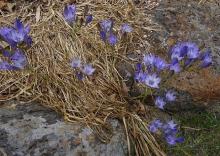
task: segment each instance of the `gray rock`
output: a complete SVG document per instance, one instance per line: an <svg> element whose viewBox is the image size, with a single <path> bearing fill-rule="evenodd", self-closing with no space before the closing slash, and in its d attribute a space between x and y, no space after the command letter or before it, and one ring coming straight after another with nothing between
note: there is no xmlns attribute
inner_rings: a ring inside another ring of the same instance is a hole
<svg viewBox="0 0 220 156"><path fill-rule="evenodd" d="M182 91L177 91L176 89L177 94L176 97L177 97L176 101L172 102L167 102L167 104L165 106L165 110L169 112L180 112L185 111L200 110L204 110L206 108L205 105L198 102L194 101L192 96L188 92Z"/></svg>
<svg viewBox="0 0 220 156"><path fill-rule="evenodd" d="M165 57L167 56L171 45L175 42L182 41L191 41L196 42L203 51L207 48L211 48L214 62L213 68L215 69L215 74L216 72L218 76L220 72L220 12L219 5L215 2L209 2L207 1L203 4L199 4L195 1L179 0L164 0L160 1L160 5L148 13L152 15L152 21L156 22L160 28L160 31L153 31L145 32L151 36L145 39L150 43L152 52L159 53ZM177 101L173 103L168 103L165 108L168 112L174 112L185 111L194 109L199 110L203 109L208 106L212 106L210 105L216 101L202 102L194 101L192 96L187 92L177 90L178 95ZM144 91L138 86L133 83L127 83L130 88L131 88L130 93L131 96L138 96ZM154 105L154 100L148 100L147 105ZM130 87L129 84L134 85Z"/></svg>
<svg viewBox="0 0 220 156"><path fill-rule="evenodd" d="M122 156L127 155L127 147L125 138L122 127L120 125L117 120L111 120L110 124L112 125L113 132L113 136L107 144L102 143L95 135L89 127L85 127L79 124L74 124L68 123L63 121L61 116L54 111L48 108L46 108L36 103L26 104L20 104L17 102L12 102L0 106L0 156L48 156L94 156Z"/></svg>
<svg viewBox="0 0 220 156"><path fill-rule="evenodd" d="M213 67L216 73L220 73L220 20L220 12L219 5L215 2L209 2L207 1L203 4L199 4L195 1L189 1L183 0L179 1L175 0L173 1L167 0L163 0L157 9L151 13L154 15L153 20L159 24L162 30L158 32L154 32L156 38L162 39L155 44L165 47L168 49L170 45L168 44L170 39L177 41L191 41L195 42L199 45L201 49L205 50L205 48L211 48L214 61ZM211 106L211 104L206 104L199 102L193 101L193 97L189 93L180 91L178 97L177 102L169 104L165 107L169 111L181 111L193 109L202 109L206 106ZM212 101L208 102L212 104Z"/></svg>
<svg viewBox="0 0 220 156"><path fill-rule="evenodd" d="M220 13L219 4L217 4L217 1L208 2L207 0L204 4L200 4L196 1L178 0L165 0L160 3L158 8L152 12L154 16L153 20L159 24L162 31L154 32L156 38L162 39L154 44L169 48L168 42L167 41L172 38L177 41L191 41L195 42L202 48L211 48L213 53L212 54L214 57L214 62L215 62L214 66L217 71L220 72L220 17Z"/></svg>

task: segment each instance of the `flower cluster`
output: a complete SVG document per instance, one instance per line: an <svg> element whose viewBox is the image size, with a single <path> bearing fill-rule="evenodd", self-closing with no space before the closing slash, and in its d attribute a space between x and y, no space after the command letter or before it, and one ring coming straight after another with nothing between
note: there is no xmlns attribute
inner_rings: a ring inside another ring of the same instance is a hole
<svg viewBox="0 0 220 156"><path fill-rule="evenodd" d="M20 20L18 19L16 19L14 25L14 27L4 27L0 28L0 39L8 43L9 46L5 48L3 48L0 44L0 51L4 59L1 59L0 62L0 70L9 70L24 69L24 68L27 63L27 58L19 47L24 45L25 44L29 46L32 44L32 40L30 36L29 37L30 27L28 26L24 26Z"/></svg>
<svg viewBox="0 0 220 156"><path fill-rule="evenodd" d="M160 96L157 97L155 101L155 105L160 109L164 109L164 105L165 106L167 102L171 102L175 101L176 97L176 93L174 91L168 90L170 91L166 92L165 97L166 98L164 98Z"/></svg>
<svg viewBox="0 0 220 156"><path fill-rule="evenodd" d="M169 145L174 145L178 143L182 143L184 140L184 138L182 137L177 137L178 130L177 128L177 124L175 124L173 120L166 122L163 123L163 122L158 119L156 119L150 123L149 126L149 130L153 133L155 133L159 131L159 129L162 133L166 141Z"/></svg>
<svg viewBox="0 0 220 156"><path fill-rule="evenodd" d="M72 61L70 65L72 65L70 66L76 70L76 75L79 80L83 80L84 76L90 76L95 72L95 68L93 68L91 64L85 64L83 65L81 60L76 58L72 59Z"/></svg>
<svg viewBox="0 0 220 156"><path fill-rule="evenodd" d="M134 78L138 82L142 83L149 87L154 88L159 88L159 85L161 81L161 79L158 75L163 71L167 71L173 73L178 73L183 70L181 69L186 69L193 65L193 63L200 62L200 63L199 67L204 68L205 68L211 65L212 63L211 53L210 49L203 53L200 52L198 47L195 43L189 42L184 42L173 45L175 46L171 49L170 56L170 63L168 63L163 59L158 56L156 56L152 54L144 54L142 63L138 63L137 66Z"/></svg>
<svg viewBox="0 0 220 156"><path fill-rule="evenodd" d="M168 61L160 57L150 53L144 54L141 62L136 65L136 70L134 74L134 79L139 83L144 84L147 88L156 89L162 89L161 84L165 81L162 81L162 77L168 73L169 78L175 74L190 68L194 65L200 68L206 68L212 64L211 50L209 49L202 53L199 48L195 43L191 42L182 42L178 43L172 47L169 53L169 57ZM132 33L133 29L130 25L126 23L122 24L119 31L114 28L114 21L111 19L105 19L99 22L99 33L101 40L110 45L115 46L122 37L128 33ZM168 122L161 122L158 118L149 124L149 129L152 133L156 133L159 129L161 131L166 141L170 145L175 145L176 143L180 143L185 140L181 137L177 137L178 130L176 125L172 120ZM95 72L95 68L90 64L82 64L82 60L74 58L71 63L71 67L76 71L76 76L80 81L86 76L91 76ZM155 99L155 105L160 109L164 109L164 107L167 103L172 102L176 100L176 92L169 90L162 96L157 96ZM76 5L67 5L64 9L64 17L66 21L69 25L77 25ZM92 14L88 14L88 10L85 9L84 19L81 18L81 26L83 21L86 25L92 22L93 18Z"/></svg>
<svg viewBox="0 0 220 156"><path fill-rule="evenodd" d="M145 84L144 85L153 89L163 89L160 86L162 82L162 77L166 71L170 76L167 78L171 78L172 75L188 69L194 65L199 68L205 68L211 65L212 63L211 50L209 49L202 53L199 48L195 43L189 42L182 42L178 43L171 48L169 55L169 63L160 57L152 54L145 54L141 63L136 64L136 70L134 75L134 79L139 83ZM163 124L160 120L156 119L151 123L149 127L150 131L154 133L158 131L159 129L162 130L164 136L168 144L173 145L177 143L183 142L184 139L182 137L176 138L177 131L176 124L171 121ZM165 93L165 96L157 96L155 99L155 105L160 109L164 109L164 106L169 102L175 101L176 97L176 93L170 90Z"/></svg>
<svg viewBox="0 0 220 156"><path fill-rule="evenodd" d="M113 32L113 22L111 19L107 19L100 22L100 35L101 39L105 42L107 42L111 45L114 46L118 41L117 35ZM84 74L85 75L89 76L93 74L95 70L92 66L93 65L89 64L81 65L81 60L79 59L73 59L71 63L71 67L75 69L76 69L77 73L76 75L78 79L82 80L84 78ZM70 25L76 24L77 23L76 6L74 5L66 5L64 9L64 13L63 15L66 22ZM129 24L125 23L121 25L121 29L120 31L122 35L128 33L132 32L133 29ZM94 17L90 14L89 14L87 9L85 9L85 16L84 14L85 19L84 20L86 25L92 22L93 18Z"/></svg>
<svg viewBox="0 0 220 156"><path fill-rule="evenodd" d="M14 48L19 44L24 42L28 45L30 46L32 42L32 40L30 36L28 35L30 31L30 27L28 26L24 27L24 26L20 20L18 19L16 19L14 25L14 27L4 27L0 28L0 37L11 46Z"/></svg>
<svg viewBox="0 0 220 156"><path fill-rule="evenodd" d="M145 54L143 58L143 62L137 64L137 68L135 74L135 79L138 82L142 83L149 87L154 88L159 88L159 86L161 79L158 75L161 71L166 69L168 66L168 65L165 60L164 60L158 56L156 56L152 54Z"/></svg>
<svg viewBox="0 0 220 156"><path fill-rule="evenodd" d="M64 15L63 13L65 21L69 24L72 25L76 23L77 23L76 7L75 5L67 5L66 7L65 5L64 11ZM90 14L88 14L87 11L85 17L84 22L85 20L85 25L86 25L92 22L93 18L94 17Z"/></svg>
<svg viewBox="0 0 220 156"><path fill-rule="evenodd" d="M104 42L108 42L109 44L113 46L118 42L118 38L116 34L114 33L113 28L114 24L112 20L110 19L105 19L107 20L102 20L100 23L100 37ZM128 33L132 32L133 29L129 24L125 23L123 25L122 23L121 29L122 30L120 30L122 34Z"/></svg>
<svg viewBox="0 0 220 156"><path fill-rule="evenodd" d="M183 42L176 44L171 50L170 55L171 61L172 59L170 66L170 70L172 70L176 73L180 72L181 70L180 64L181 66L181 63L184 69L193 65L193 63L200 62L200 63L199 67L204 68L205 68L211 65L212 63L211 53L210 49L203 53L200 52L199 48L195 43L189 42Z"/></svg>

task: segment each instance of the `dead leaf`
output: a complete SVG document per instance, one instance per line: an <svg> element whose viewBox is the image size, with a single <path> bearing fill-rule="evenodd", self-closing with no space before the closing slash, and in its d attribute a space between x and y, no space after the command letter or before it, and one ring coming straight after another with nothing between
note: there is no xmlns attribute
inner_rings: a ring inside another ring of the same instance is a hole
<svg viewBox="0 0 220 156"><path fill-rule="evenodd" d="M39 22L41 14L41 9L39 5L36 10L36 23Z"/></svg>
<svg viewBox="0 0 220 156"><path fill-rule="evenodd" d="M128 95L129 89L124 81L123 83L122 81L122 93L123 91L124 95Z"/></svg>
<svg viewBox="0 0 220 156"><path fill-rule="evenodd" d="M146 113L145 105L142 104L144 103L139 102L139 107L138 105L139 109L138 107L138 113L143 115L144 114Z"/></svg>

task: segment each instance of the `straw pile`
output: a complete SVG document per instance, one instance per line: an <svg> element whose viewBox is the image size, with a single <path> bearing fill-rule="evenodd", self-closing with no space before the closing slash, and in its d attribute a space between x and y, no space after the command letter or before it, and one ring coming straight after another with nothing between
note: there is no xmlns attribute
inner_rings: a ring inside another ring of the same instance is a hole
<svg viewBox="0 0 220 156"><path fill-rule="evenodd" d="M55 1L24 3L18 11L0 16L0 25L8 25L12 23L16 17L20 17L24 23L29 23L31 26L31 35L34 41L33 45L26 53L29 63L26 69L22 71L10 72L1 72L0 77L0 100L5 101L14 99L25 102L34 100L52 108L63 115L65 120L71 122L77 122L89 125L98 132L99 138L107 142L111 134L111 130L107 123L108 118L118 118L124 125L128 142L129 156L134 152L137 155L156 155L158 156L165 155L147 128L147 122L150 121L150 114L148 114L149 118L144 119L135 112L130 110L131 104L122 79L117 69L118 64L122 61L133 63L125 56L129 52L135 52L144 41L142 40L145 30L154 29L154 25L150 22L150 18L144 13L148 7L152 7L157 3L139 4L139 8L131 2L124 0L89 0L76 2L78 18L82 17L85 6L89 6L91 12L95 19L89 26L76 30L70 27L63 19L62 13L65 2ZM135 30L118 43L116 47L111 47L103 43L100 39L97 27L99 21L108 18L112 18L115 22L115 28L118 28L124 22L130 23ZM70 62L73 57L81 58L85 62L92 63L97 70L93 76L81 81L76 78L73 70L70 66Z"/></svg>

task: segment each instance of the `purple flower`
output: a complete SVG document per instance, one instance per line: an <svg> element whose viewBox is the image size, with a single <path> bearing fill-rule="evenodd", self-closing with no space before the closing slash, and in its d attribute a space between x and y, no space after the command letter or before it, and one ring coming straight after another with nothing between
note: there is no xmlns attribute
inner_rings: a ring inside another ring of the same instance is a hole
<svg viewBox="0 0 220 156"><path fill-rule="evenodd" d="M19 32L23 32L24 34L28 34L30 31L30 27L28 24L25 28L24 26L20 20L18 19L16 19L14 25L15 25L15 29L19 31Z"/></svg>
<svg viewBox="0 0 220 156"><path fill-rule="evenodd" d="M147 75L147 77L145 79L145 84L152 88L159 88L159 86L158 86L161 80L161 78L160 78L155 74L151 74L153 75Z"/></svg>
<svg viewBox="0 0 220 156"><path fill-rule="evenodd" d="M122 33L129 33L133 31L133 29L129 24L125 23L126 24L122 24L121 29Z"/></svg>
<svg viewBox="0 0 220 156"><path fill-rule="evenodd" d="M184 142L184 138L182 137L180 137L176 138L178 137L171 135L169 135L165 137L166 141L169 145L175 145L176 143L180 143Z"/></svg>
<svg viewBox="0 0 220 156"><path fill-rule="evenodd" d="M13 29L13 28L6 27L2 27L1 29L0 27L0 36L4 39L6 40L7 39L9 38L7 37L9 34Z"/></svg>
<svg viewBox="0 0 220 156"><path fill-rule="evenodd" d="M198 46L194 43L190 42L185 42L184 45L187 49L187 57L190 59L195 59L199 57L199 50Z"/></svg>
<svg viewBox="0 0 220 156"><path fill-rule="evenodd" d="M143 83L145 80L147 76L147 74L142 71L142 64L141 63L137 63L136 68L135 74L134 75L134 79L138 81L139 82Z"/></svg>
<svg viewBox="0 0 220 156"><path fill-rule="evenodd" d="M155 66L159 71L164 69L168 67L168 64L164 61L166 60L161 59L163 58L157 57L154 59L154 64Z"/></svg>
<svg viewBox="0 0 220 156"><path fill-rule="evenodd" d="M183 59L186 54L189 59L194 59L198 58L199 54L199 50L198 46L194 43L190 42L181 42L183 43L179 43L174 46L171 51L171 59L174 60L172 59L177 59L179 61Z"/></svg>
<svg viewBox="0 0 220 156"><path fill-rule="evenodd" d="M24 42L28 45L30 46L32 42L32 40L30 36L28 36L28 34L30 31L30 27L28 26L24 27L24 26L20 20L18 19L16 19L14 28L8 27L4 27L0 29L0 36L9 44L14 47L19 43Z"/></svg>
<svg viewBox="0 0 220 156"><path fill-rule="evenodd" d="M211 50L209 49L204 53L202 54L200 60L201 58L202 63L201 61L200 67L205 68L211 65L212 63Z"/></svg>
<svg viewBox="0 0 220 156"><path fill-rule="evenodd" d="M95 70L96 69L91 66L93 65L88 64L84 65L84 66L82 70L83 73L89 76L93 74Z"/></svg>
<svg viewBox="0 0 220 156"><path fill-rule="evenodd" d="M66 7L65 5L64 12L64 17L66 21L70 24L73 24L71 23L75 22L76 18L76 6L74 5L67 5Z"/></svg>
<svg viewBox="0 0 220 156"><path fill-rule="evenodd" d="M3 27L1 28L0 29L0 37L9 44L14 47L15 47L17 43L14 41L13 42L12 35L11 35L13 31L13 28Z"/></svg>
<svg viewBox="0 0 220 156"><path fill-rule="evenodd" d="M71 65L72 68L80 68L81 66L81 60L80 59L76 59L76 58L72 60Z"/></svg>
<svg viewBox="0 0 220 156"><path fill-rule="evenodd" d="M83 73L82 72L78 72L77 71L76 76L79 80L83 80L84 78Z"/></svg>
<svg viewBox="0 0 220 156"><path fill-rule="evenodd" d="M114 34L110 34L110 35L108 39L109 44L113 46L117 43L117 38Z"/></svg>
<svg viewBox="0 0 220 156"><path fill-rule="evenodd" d="M102 31L100 31L100 38L105 42L107 37L106 32Z"/></svg>
<svg viewBox="0 0 220 156"><path fill-rule="evenodd" d="M162 97L157 97L155 101L155 104L158 108L163 109L164 109L165 104L166 104Z"/></svg>
<svg viewBox="0 0 220 156"><path fill-rule="evenodd" d="M8 57L11 60L12 64L8 63L10 62L5 61L1 61L0 64L0 70L8 70L23 69L27 63L27 59L26 57L21 50L18 49L12 54L6 50L2 49L0 49L1 50L4 57ZM2 48L1 46L0 48Z"/></svg>
<svg viewBox="0 0 220 156"><path fill-rule="evenodd" d="M176 138L176 143L183 143L185 139L183 137L180 137Z"/></svg>
<svg viewBox="0 0 220 156"><path fill-rule="evenodd" d="M174 59L170 65L169 68L170 70L176 72L174 73L179 73L181 70L181 68L177 59Z"/></svg>
<svg viewBox="0 0 220 156"><path fill-rule="evenodd" d="M135 81L136 80L139 82L144 83L147 76L147 74L142 71L138 72L136 72L135 75L134 79L135 77Z"/></svg>
<svg viewBox="0 0 220 156"><path fill-rule="evenodd" d="M9 64L9 63L5 61L1 61L0 64L0 70L10 70L14 68Z"/></svg>
<svg viewBox="0 0 220 156"><path fill-rule="evenodd" d="M11 57L12 64L15 68L20 69L24 69L24 67L25 67L27 63L27 59L25 55L24 56L23 52L17 49L13 55Z"/></svg>
<svg viewBox="0 0 220 156"><path fill-rule="evenodd" d="M184 64L185 67L190 66L190 64L195 60L193 59L187 59Z"/></svg>
<svg viewBox="0 0 220 156"><path fill-rule="evenodd" d="M110 32L113 26L113 21L109 19L101 21L100 25L102 30L103 31L107 33L108 32Z"/></svg>
<svg viewBox="0 0 220 156"><path fill-rule="evenodd" d="M177 59L178 61L182 60L187 53L187 49L184 44L185 43L178 43L175 45L174 46L171 50L171 57L172 61L173 59Z"/></svg>
<svg viewBox="0 0 220 156"><path fill-rule="evenodd" d="M143 63L147 66L149 66L150 64L150 66L154 65L156 58L156 56L152 54L145 54L143 59Z"/></svg>
<svg viewBox="0 0 220 156"><path fill-rule="evenodd" d="M165 137L166 141L169 145L175 145L176 143L176 137L171 135L169 135Z"/></svg>
<svg viewBox="0 0 220 156"><path fill-rule="evenodd" d="M5 50L3 50L2 53L3 56L6 57L10 57L11 55L9 51Z"/></svg>
<svg viewBox="0 0 220 156"><path fill-rule="evenodd" d="M142 69L142 64L141 63L137 63L136 66L136 72L138 72L139 73Z"/></svg>
<svg viewBox="0 0 220 156"><path fill-rule="evenodd" d="M163 128L163 133L166 135L176 135L177 131L178 131L177 128L177 123L176 125L172 119L171 121L170 121L163 125L162 130Z"/></svg>
<svg viewBox="0 0 220 156"><path fill-rule="evenodd" d="M86 25L92 22L93 18L93 16L92 15L88 15L86 18L86 22L85 20Z"/></svg>
<svg viewBox="0 0 220 156"><path fill-rule="evenodd" d="M70 64L72 68L78 68L78 70L76 70L76 76L79 80L83 80L85 75L89 76L93 74L95 70L95 68L93 68L91 64L87 64L83 65L82 64L81 60L77 58L74 58L71 62Z"/></svg>
<svg viewBox="0 0 220 156"><path fill-rule="evenodd" d="M30 36L26 36L24 39L24 41L28 46L32 46L31 45L33 42L32 38Z"/></svg>
<svg viewBox="0 0 220 156"><path fill-rule="evenodd" d="M161 130L162 130L164 136L166 141L169 145L175 145L175 144L184 142L184 138L183 137L179 137L175 136L177 135L177 124L175 124L172 120L166 123L167 124L162 123L159 119L157 119L153 120L149 125L149 128L150 132L155 133L160 129Z"/></svg>
<svg viewBox="0 0 220 156"><path fill-rule="evenodd" d="M175 130L177 125L177 123L176 125L172 119L171 121L167 122L167 125L169 129Z"/></svg>
<svg viewBox="0 0 220 156"><path fill-rule="evenodd" d="M149 125L149 128L150 132L154 133L158 131L158 129L162 127L163 123L158 119L155 119L157 120L153 120Z"/></svg>
<svg viewBox="0 0 220 156"><path fill-rule="evenodd" d="M175 101L176 97L175 95L176 93L172 91L168 91L165 96L166 96L166 100L169 101Z"/></svg>
<svg viewBox="0 0 220 156"><path fill-rule="evenodd" d="M164 124L162 128L163 130L163 132L165 136L166 142L170 145L175 145L177 143L181 143L185 140L184 139L183 137L176 137L177 131L177 124L175 124L173 120L170 121L166 123L168 124Z"/></svg>
<svg viewBox="0 0 220 156"><path fill-rule="evenodd" d="M24 26L20 20L18 19L16 19L15 24L15 29L13 30L11 36L12 34L12 39L17 43L19 43L25 41L29 46L32 42L32 41L30 37L31 36L28 36L29 31L30 33L30 27L29 25L25 27Z"/></svg>

